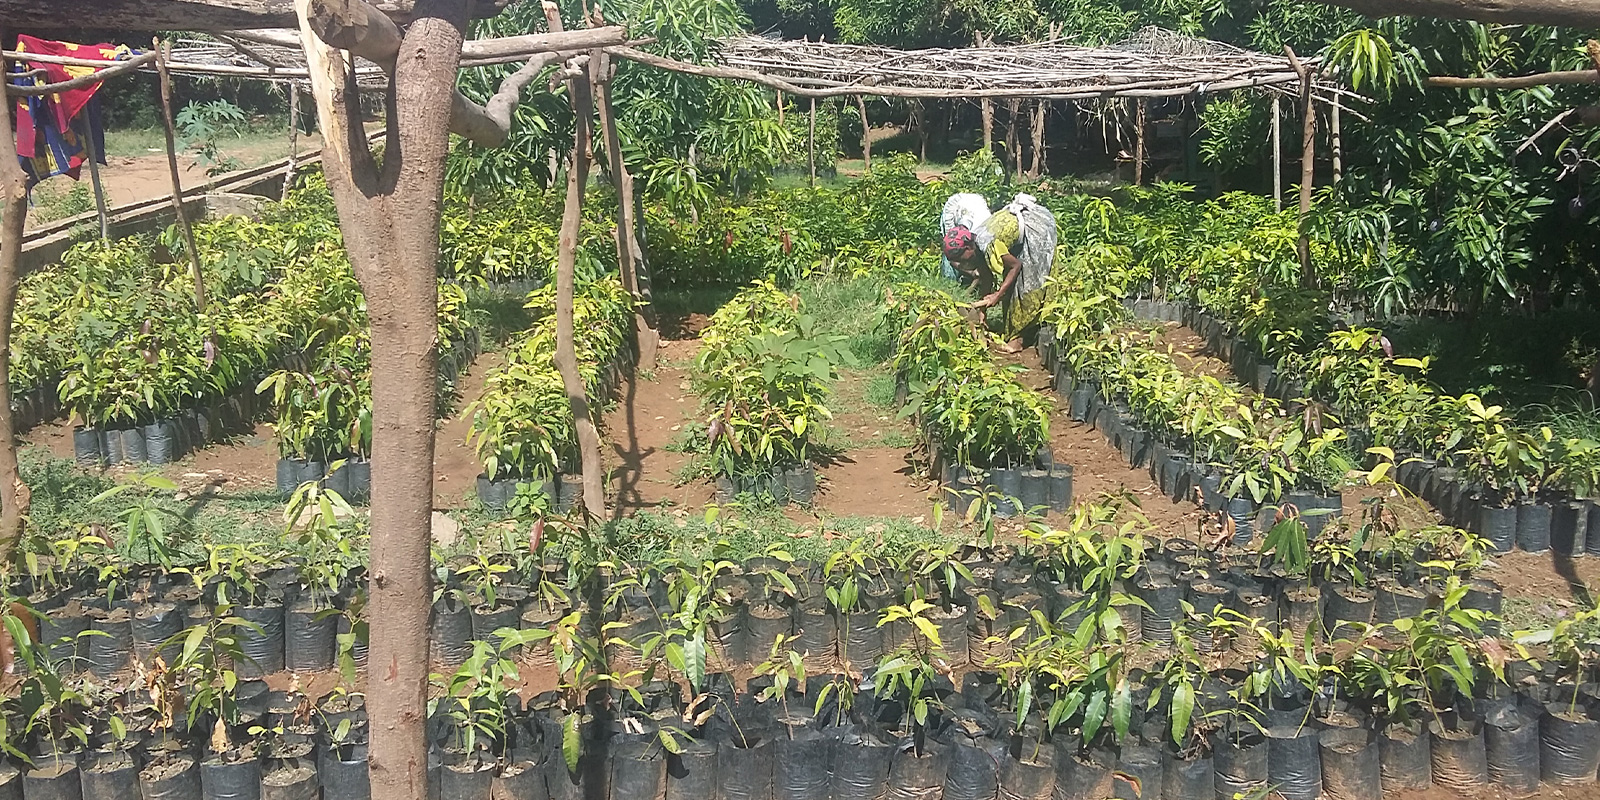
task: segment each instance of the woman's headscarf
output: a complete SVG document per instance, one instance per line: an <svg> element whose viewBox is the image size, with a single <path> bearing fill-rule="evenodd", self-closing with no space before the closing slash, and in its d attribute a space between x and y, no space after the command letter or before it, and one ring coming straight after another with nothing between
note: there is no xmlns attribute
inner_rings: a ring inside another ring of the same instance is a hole
<svg viewBox="0 0 1600 800"><path fill-rule="evenodd" d="M953 258L957 256L968 247L974 246L976 240L972 231L965 226L957 225L947 230L943 237L943 253L948 258Z"/></svg>

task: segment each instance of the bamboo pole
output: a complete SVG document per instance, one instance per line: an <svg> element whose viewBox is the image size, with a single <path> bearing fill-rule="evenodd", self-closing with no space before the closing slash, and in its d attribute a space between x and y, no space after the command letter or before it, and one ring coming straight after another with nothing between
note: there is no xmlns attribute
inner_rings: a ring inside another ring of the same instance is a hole
<svg viewBox="0 0 1600 800"><path fill-rule="evenodd" d="M172 109L170 74L166 68L166 60L170 52L171 44L157 39L154 44L157 55L155 60L158 70L167 156L171 186L171 200L179 228L184 238L189 255L193 285L194 299L197 311L204 312L206 308L206 293L200 260L191 225L183 207L183 195L177 158Z"/></svg>

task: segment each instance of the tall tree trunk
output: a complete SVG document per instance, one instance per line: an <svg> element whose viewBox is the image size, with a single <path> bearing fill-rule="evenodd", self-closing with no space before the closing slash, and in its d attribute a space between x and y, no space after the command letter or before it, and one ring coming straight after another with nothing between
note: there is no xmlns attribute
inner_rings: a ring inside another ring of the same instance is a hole
<svg viewBox="0 0 1600 800"><path fill-rule="evenodd" d="M387 136L381 165L367 146L349 55L326 45L310 26L311 7L323 0L295 0L324 142L324 172L337 208L347 254L366 298L372 334L373 470L371 513L368 702L370 725L369 770L373 797L397 800L426 800L428 751L424 727L429 669L430 564L437 331L437 264L444 171L452 97L466 22L466 0L419 0L392 76L386 119Z"/></svg>
<svg viewBox="0 0 1600 800"><path fill-rule="evenodd" d="M6 151L0 154L0 189L4 194L0 223L0 562L9 563L20 538L27 510L29 491L20 478L9 379L11 330L16 300L20 254L26 222L28 192L25 175L16 157L16 134L11 110L16 104L7 101L4 113L7 119ZM0 58L0 72L9 72L9 65Z"/></svg>

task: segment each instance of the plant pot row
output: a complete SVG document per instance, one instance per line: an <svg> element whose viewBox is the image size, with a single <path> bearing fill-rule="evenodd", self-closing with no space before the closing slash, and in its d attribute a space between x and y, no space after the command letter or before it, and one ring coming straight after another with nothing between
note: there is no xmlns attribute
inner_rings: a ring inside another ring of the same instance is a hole
<svg viewBox="0 0 1600 800"><path fill-rule="evenodd" d="M73 430L74 460L81 466L90 467L125 464L145 464L160 465L174 462L191 452L225 440L230 434L250 428L260 411L258 400L252 392L240 390L208 406L182 409L174 415L141 424L112 425L102 428L79 426Z"/></svg>
<svg viewBox="0 0 1600 800"><path fill-rule="evenodd" d="M303 484L312 483L337 492L348 501L354 503L365 502L371 495L371 461L353 454L338 458L320 459L298 458L281 458L276 464L276 489L281 497L288 498ZM345 462L336 469L331 469L338 460Z"/></svg>
<svg viewBox="0 0 1600 800"><path fill-rule="evenodd" d="M476 486L477 496L486 509L495 512L505 512L519 492L529 492L545 498L546 507L557 513L564 513L582 504L583 492L583 476L578 473L563 472L554 479L531 479L508 476L492 479L483 474L478 475Z"/></svg>
<svg viewBox="0 0 1600 800"><path fill-rule="evenodd" d="M1032 462L1023 465L980 467L954 464L950 458L941 456L940 481L947 506L963 512L978 498L987 498L995 515L1004 518L1048 512L1063 513L1071 509L1073 500L1073 467L1069 464L1056 462L1048 449L1041 449Z"/></svg>
<svg viewBox="0 0 1600 800"><path fill-rule="evenodd" d="M764 474L725 476L721 474L714 479L715 492L714 497L717 503L731 503L743 496L755 497L782 507L791 504L803 507L810 507L814 501L817 487L817 473L814 465L808 463L795 466L774 468L772 472Z"/></svg>
<svg viewBox="0 0 1600 800"><path fill-rule="evenodd" d="M57 380L51 380L25 391L13 392L12 403L13 425L17 433L25 432L39 424L59 418L65 412L59 398L58 384Z"/></svg>

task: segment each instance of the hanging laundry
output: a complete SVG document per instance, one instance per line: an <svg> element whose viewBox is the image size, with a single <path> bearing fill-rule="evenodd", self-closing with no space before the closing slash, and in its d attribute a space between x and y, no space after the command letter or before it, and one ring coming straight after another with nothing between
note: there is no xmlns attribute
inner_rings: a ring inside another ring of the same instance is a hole
<svg viewBox="0 0 1600 800"><path fill-rule="evenodd" d="M21 97L17 103L17 154L31 186L44 178L62 173L76 179L86 157L85 136L92 145L100 163L105 163L104 132L96 93L102 84L93 82L88 85L41 97ZM17 51L23 54L21 63L13 63L13 73L37 73L11 76L12 84L26 86L64 82L96 71L102 67L64 65L27 60L27 54L121 61L135 54L127 47L108 44L83 45L42 39L26 35L18 35Z"/></svg>

